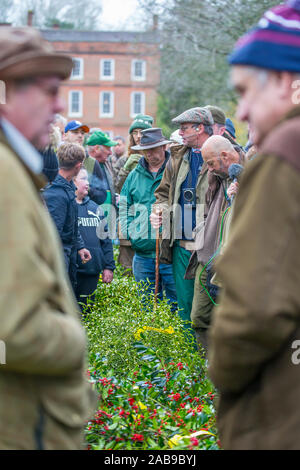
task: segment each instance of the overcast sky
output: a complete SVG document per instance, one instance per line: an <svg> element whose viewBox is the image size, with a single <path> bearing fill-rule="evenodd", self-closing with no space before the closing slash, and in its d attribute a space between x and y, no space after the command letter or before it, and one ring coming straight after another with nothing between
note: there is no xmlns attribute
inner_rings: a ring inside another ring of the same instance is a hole
<svg viewBox="0 0 300 470"><path fill-rule="evenodd" d="M109 28L118 29L136 29L138 14L139 16L138 4L138 0L102 0L102 28L105 29Z"/></svg>

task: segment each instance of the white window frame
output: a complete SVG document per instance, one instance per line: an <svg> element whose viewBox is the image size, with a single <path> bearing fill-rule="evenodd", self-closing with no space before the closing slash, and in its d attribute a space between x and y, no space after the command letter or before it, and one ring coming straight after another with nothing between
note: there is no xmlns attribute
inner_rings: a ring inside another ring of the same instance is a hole
<svg viewBox="0 0 300 470"><path fill-rule="evenodd" d="M80 65L79 70L80 71L79 75L77 75L73 76L73 68L72 70L71 77L70 75L70 80L82 80L84 76L84 62L83 58L76 57L72 57L72 60L75 61L75 60L79 62Z"/></svg>
<svg viewBox="0 0 300 470"><path fill-rule="evenodd" d="M109 90L104 90L100 92L99 99L99 116L103 118L113 118L114 116L114 92ZM106 93L110 94L110 111L109 113L103 112L103 104L104 94L106 94Z"/></svg>
<svg viewBox="0 0 300 470"><path fill-rule="evenodd" d="M145 96L145 92L141 91L135 91L131 93L130 104L130 115L131 117L135 117L138 114L145 114L145 104L146 100ZM139 112L135 112L134 108L135 100L135 95L137 94L141 95L141 109Z"/></svg>
<svg viewBox="0 0 300 470"><path fill-rule="evenodd" d="M83 101L83 94L81 90L71 90L69 91L68 102L68 115L71 117L82 117ZM72 111L72 94L74 93L79 93L79 111L77 112Z"/></svg>
<svg viewBox="0 0 300 470"><path fill-rule="evenodd" d="M115 61L116 60L107 58L105 59L101 59L100 62L100 79L103 80L114 80L115 78ZM110 76L104 75L104 63L106 62L110 62L111 64L111 74Z"/></svg>
<svg viewBox="0 0 300 470"><path fill-rule="evenodd" d="M145 81L146 79L146 61L141 59L134 59L132 60L131 69L131 79L134 81ZM142 64L142 75L140 76L136 76L135 73L135 65L137 62L141 62Z"/></svg>

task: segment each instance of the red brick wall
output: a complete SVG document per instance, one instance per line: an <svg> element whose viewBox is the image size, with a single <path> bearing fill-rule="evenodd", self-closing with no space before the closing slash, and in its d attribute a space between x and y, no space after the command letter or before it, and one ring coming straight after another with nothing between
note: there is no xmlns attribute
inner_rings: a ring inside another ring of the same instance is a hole
<svg viewBox="0 0 300 470"><path fill-rule="evenodd" d="M84 60L84 73L83 80L67 80L62 87L62 95L66 104L66 109L63 114L68 120L77 119L92 127L99 127L105 131L110 131L115 135L122 135L127 138L129 127L134 118L130 115L130 100L131 92L145 92L145 113L155 117L156 111L157 88L159 84L159 52L157 44L134 43L86 42L68 42L62 41L52 43L56 50ZM114 116L109 118L99 117L99 93L106 90L114 93ZM83 102L82 115L77 117L68 116L68 98L70 90L82 90ZM132 81L131 74L131 64L133 59L140 59L146 61L146 79L142 81ZM115 59L115 69L114 80L100 80L100 59Z"/></svg>

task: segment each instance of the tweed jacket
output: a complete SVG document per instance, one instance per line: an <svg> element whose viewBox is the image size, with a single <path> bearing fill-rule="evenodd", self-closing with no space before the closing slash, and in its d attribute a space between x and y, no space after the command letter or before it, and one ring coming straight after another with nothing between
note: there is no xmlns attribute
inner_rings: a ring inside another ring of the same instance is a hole
<svg viewBox="0 0 300 470"><path fill-rule="evenodd" d="M300 417L299 400L300 390L299 357L300 323L300 259L299 255L300 219L300 106L266 136L259 149L259 155L247 165L241 179L231 224L229 240L216 266L223 287L218 306L214 311L209 341L209 374L220 393L217 418L222 447L228 449L300 449Z"/></svg>
<svg viewBox="0 0 300 470"><path fill-rule="evenodd" d="M171 264L172 262L172 253L171 249L175 240L182 238L181 219L181 208L179 204L181 185L185 180L189 171L189 162L188 158L190 149L182 145L174 145L170 147L171 157L168 162L161 182L155 192L156 202L154 203L162 209L163 219L163 228L160 255L161 262ZM203 164L202 168L199 174L196 189L196 201L197 205L196 212L196 225L198 226L204 220L205 194L208 188L208 176L207 165Z"/></svg>
<svg viewBox="0 0 300 470"><path fill-rule="evenodd" d="M0 366L0 449L79 449L82 444L82 431L96 404L94 395L86 378L86 336L78 316L78 307L66 274L62 246L54 225L42 201L39 190L46 182L34 174L18 155L14 152L1 131L0 136L1 188L0 209L1 222L0 229L1 250L0 291L0 338L6 346L6 363Z"/></svg>

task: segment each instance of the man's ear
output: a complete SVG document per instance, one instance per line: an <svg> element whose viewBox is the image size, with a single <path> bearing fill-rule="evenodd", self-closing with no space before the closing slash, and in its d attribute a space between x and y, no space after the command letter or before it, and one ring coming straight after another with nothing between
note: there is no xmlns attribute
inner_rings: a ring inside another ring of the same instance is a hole
<svg viewBox="0 0 300 470"><path fill-rule="evenodd" d="M75 165L76 172L77 170L79 172L82 167L83 163L84 162L77 162Z"/></svg>
<svg viewBox="0 0 300 470"><path fill-rule="evenodd" d="M275 75L277 80L276 87L279 94L279 97L285 100L285 99L290 97L292 92L293 92L293 83L295 79L294 78L293 74L289 72L281 71L283 72L279 72L275 73Z"/></svg>
<svg viewBox="0 0 300 470"><path fill-rule="evenodd" d="M228 152L226 151L221 151L221 158L226 161L228 160Z"/></svg>

